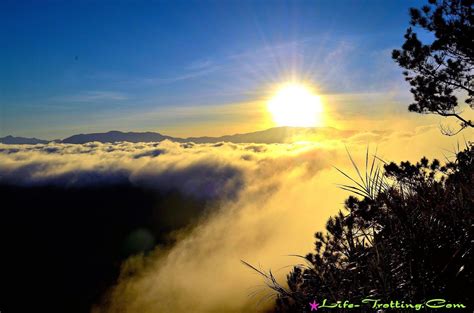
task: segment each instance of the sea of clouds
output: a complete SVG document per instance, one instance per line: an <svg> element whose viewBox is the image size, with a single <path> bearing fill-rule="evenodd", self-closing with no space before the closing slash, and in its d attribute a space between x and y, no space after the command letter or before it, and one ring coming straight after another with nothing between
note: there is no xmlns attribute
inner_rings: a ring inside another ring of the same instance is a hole
<svg viewBox="0 0 474 313"><path fill-rule="evenodd" d="M122 264L121 274L117 282L93 309L94 313L105 312L262 312L272 305L271 293L259 275L242 265L240 259L268 270L271 267L283 283L290 266L302 262L287 255L307 253L311 251L314 231L321 230L328 216L341 209L346 194L333 184L344 182L344 177L338 175L332 166L350 167L344 145L349 145L358 160L362 163L368 139L381 135L357 134L344 142L337 141L285 144L240 144L226 143L208 144L178 143L167 141L156 143L124 143L106 144L94 142L81 145L53 143L45 145L0 145L0 184L11 184L21 186L60 186L64 188L128 184L160 192L175 190L194 199L203 199L215 208L201 216L193 227L183 229L176 234L177 241L170 246L157 246L151 253L132 256ZM419 158L418 150L427 151L428 143L409 148L409 144L431 136L436 129L432 128L410 133L389 134L379 140L379 145L391 154L391 159L403 158L408 155Z"/></svg>

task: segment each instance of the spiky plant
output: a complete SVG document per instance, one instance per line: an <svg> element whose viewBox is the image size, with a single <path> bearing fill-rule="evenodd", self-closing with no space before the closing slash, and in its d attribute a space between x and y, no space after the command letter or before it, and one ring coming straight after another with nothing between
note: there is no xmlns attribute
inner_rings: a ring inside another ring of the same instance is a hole
<svg viewBox="0 0 474 313"><path fill-rule="evenodd" d="M351 196L345 201L345 209L328 220L325 233L317 232L314 252L304 257L308 265L296 266L288 276L288 289L279 285L272 274L259 270L260 274L267 278L267 283L276 293L277 301L276 312L310 312L309 303L315 299L326 299L330 301L347 300L356 302L363 298L372 297L388 301L395 299L410 302L422 302L428 299L441 297L453 302L463 303L472 308L471 290L474 286L472 243L474 239L474 146L470 143L465 150L456 153L456 160L447 163L443 166L436 160L429 162L425 157L415 164L407 162L384 164L383 170L374 165L378 159L375 154L371 162L366 151L366 167L365 180L350 155L351 162L355 167L359 181L340 171L356 185L343 188L359 195L362 199ZM352 308L349 312L358 312Z"/></svg>
<svg viewBox="0 0 474 313"><path fill-rule="evenodd" d="M365 161L365 174L363 178L360 170L346 146L346 151L351 162L357 174L356 178L352 177L343 171L336 167L334 167L337 171L354 183L354 185L341 184L338 186L342 189L363 197L374 200L377 196L377 195L386 190L388 186L386 178L383 174L383 169L381 165L383 162L377 155L377 150L369 161L369 146L366 150Z"/></svg>

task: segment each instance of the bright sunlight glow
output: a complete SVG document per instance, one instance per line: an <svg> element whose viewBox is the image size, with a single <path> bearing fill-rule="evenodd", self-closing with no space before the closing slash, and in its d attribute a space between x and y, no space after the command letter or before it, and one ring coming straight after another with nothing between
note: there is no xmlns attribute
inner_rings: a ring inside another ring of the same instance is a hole
<svg viewBox="0 0 474 313"><path fill-rule="evenodd" d="M287 84L277 91L277 92L268 102L267 107L272 116L275 123L279 126L286 126L309 127L320 126L322 122L322 118L323 108L321 100L319 96L314 94L310 89L300 84Z"/></svg>

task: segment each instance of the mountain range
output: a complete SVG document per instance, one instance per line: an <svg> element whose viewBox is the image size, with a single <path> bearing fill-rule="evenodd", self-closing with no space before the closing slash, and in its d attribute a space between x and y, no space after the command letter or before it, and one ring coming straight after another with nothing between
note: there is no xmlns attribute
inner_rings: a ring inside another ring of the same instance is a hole
<svg viewBox="0 0 474 313"><path fill-rule="evenodd" d="M350 135L353 131L345 131L327 127L318 128L310 127L276 127L265 130L240 134L228 135L217 137L193 137L183 138L164 135L157 132L130 132L112 131L101 133L77 134L64 139L51 141L34 138L16 137L8 136L0 138L0 143L7 144L45 144L50 142L54 142L74 144L81 144L91 142L113 143L116 142L159 142L164 140L168 140L176 142L213 143L221 142L244 143L285 143L295 141L302 138L312 137L322 135L327 136Z"/></svg>
<svg viewBox="0 0 474 313"><path fill-rule="evenodd" d="M18 137L14 137L10 135L9 136L3 137L0 138L0 143L7 144L45 144L51 141L46 140L43 140L35 138Z"/></svg>

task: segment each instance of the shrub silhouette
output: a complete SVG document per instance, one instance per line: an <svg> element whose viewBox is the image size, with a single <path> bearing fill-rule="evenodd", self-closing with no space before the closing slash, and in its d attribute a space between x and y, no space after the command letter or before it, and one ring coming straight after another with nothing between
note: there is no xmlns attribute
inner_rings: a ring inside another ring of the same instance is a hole
<svg viewBox="0 0 474 313"><path fill-rule="evenodd" d="M429 162L425 157L415 164L408 162L384 164L385 187L375 195L368 194L360 199L350 196L345 202L345 209L327 221L326 232L316 232L315 252L304 257L308 265L295 267L287 277L288 289L279 285L271 273L259 272L267 278L267 283L277 294L276 312L309 312L309 303L316 299L320 302L325 298L332 302L348 300L357 303L366 298L404 301L408 303L419 303L432 298L443 298L453 303L462 303L470 307L474 280L472 243L474 239L473 233L474 187L474 145L467 144L466 149L456 154L455 160L442 166L438 160ZM373 183L377 176L370 176L373 163L366 170L366 181ZM360 189L359 195L364 189L356 185L355 190ZM357 169L358 175L363 182L364 178ZM357 312L354 308L347 312Z"/></svg>

